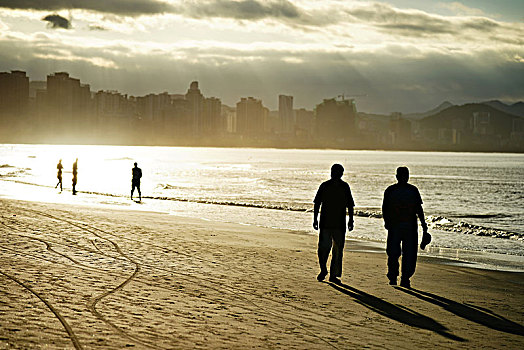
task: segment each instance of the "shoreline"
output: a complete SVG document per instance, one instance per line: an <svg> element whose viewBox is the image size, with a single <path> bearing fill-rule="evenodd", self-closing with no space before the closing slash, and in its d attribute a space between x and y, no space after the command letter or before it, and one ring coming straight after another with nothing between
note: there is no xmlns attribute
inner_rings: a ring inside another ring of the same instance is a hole
<svg viewBox="0 0 524 350"><path fill-rule="evenodd" d="M279 146L264 144L259 145L255 144L240 146L236 143L222 144L201 144L191 143L169 144L135 144L125 143L119 144L93 143L83 142L77 144L65 141L61 143L34 142L11 142L4 140L0 140L0 144L9 145L42 145L61 146L65 145L82 146L104 146L139 147L165 147L188 148L215 148L224 149L231 148L235 149L239 148L248 149L267 149L290 150L323 150L346 151L373 151L396 152L411 152L430 153L434 152L445 153L471 153L476 154L480 153L493 154L524 154L524 150L510 149L506 150L502 149L496 150L467 148L463 149L454 149L450 147L446 147L439 149L422 147L418 149L408 147L388 148L346 147L336 147L284 146L286 145Z"/></svg>
<svg viewBox="0 0 524 350"><path fill-rule="evenodd" d="M352 250L355 244L347 244L341 285L317 282L316 237L307 234L155 213L1 199L0 283L4 286L0 299L0 347L26 348L46 346L50 348L200 348L276 348L289 349L397 348L402 349L435 347L467 349L478 347L522 349L524 342L524 273L493 271L435 263L433 259L421 258L410 289L388 286L385 274L386 257L381 253ZM59 314L69 327L60 323Z"/></svg>
<svg viewBox="0 0 524 350"><path fill-rule="evenodd" d="M22 186L34 186L45 192L34 198L34 192L24 194L18 193L4 194L0 196L7 199L39 203L44 203L81 206L88 208L104 208L112 210L117 210L159 213L177 216L181 213L173 213L169 208L151 207L144 207L139 203L130 203L126 200L118 202L118 200L127 199L127 196L106 196L93 192L77 191L84 197L76 196L63 197L49 191L54 187L30 183L13 179L2 179L11 183ZM524 272L524 256L516 254L507 254L463 248L440 247L431 245L424 251L419 251L419 257L424 258L442 259L457 266L469 266L475 268L499 271L518 272ZM385 251L385 240L380 240L363 237L352 237L355 233L347 233L346 241L353 240L364 246L371 245L383 245L381 251ZM360 230L374 230L381 229L382 225L380 220L373 217L361 216L354 218L366 224L359 227ZM181 205L188 204L198 206L223 206L229 209L229 205L210 203L172 200L171 202ZM234 206L241 210L245 208L256 210L279 210L271 208L262 208L246 206ZM181 215L185 217L214 221L216 218L206 218L199 214L199 216L191 215ZM310 232L304 229L291 229L292 231L305 233L316 237L317 232ZM240 224L244 223L225 220L218 220L224 223ZM157 201L155 197L145 196L142 199ZM245 223L257 227L269 227L253 223ZM437 234L449 234L449 232L436 230ZM89 199L86 201L78 203L77 198ZM282 228L276 228L284 231L290 229ZM295 211L299 214L303 214L303 211ZM303 227L309 227L309 221ZM67 187L64 191L68 195ZM117 201L112 203L113 199Z"/></svg>

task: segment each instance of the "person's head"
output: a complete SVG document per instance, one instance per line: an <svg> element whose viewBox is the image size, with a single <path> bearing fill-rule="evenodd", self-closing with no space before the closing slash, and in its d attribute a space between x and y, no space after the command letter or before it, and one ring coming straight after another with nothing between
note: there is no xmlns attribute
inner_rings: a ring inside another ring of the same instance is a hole
<svg viewBox="0 0 524 350"><path fill-rule="evenodd" d="M63 162L62 161L62 159L59 159L59 163Z"/></svg>
<svg viewBox="0 0 524 350"><path fill-rule="evenodd" d="M134 162L134 167L137 167L137 162Z"/></svg>
<svg viewBox="0 0 524 350"><path fill-rule="evenodd" d="M343 175L344 171L344 169L342 165L338 164L333 164L331 168L331 178L336 179L341 179Z"/></svg>
<svg viewBox="0 0 524 350"><path fill-rule="evenodd" d="M401 183L407 183L409 179L409 170L408 168L403 166L404 167L398 167L396 171L396 177L398 182Z"/></svg>

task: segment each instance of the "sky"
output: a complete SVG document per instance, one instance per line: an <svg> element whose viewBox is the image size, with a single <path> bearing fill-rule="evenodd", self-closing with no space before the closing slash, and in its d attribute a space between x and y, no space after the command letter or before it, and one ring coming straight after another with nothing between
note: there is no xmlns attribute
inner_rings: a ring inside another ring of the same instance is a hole
<svg viewBox="0 0 524 350"><path fill-rule="evenodd" d="M402 0L380 1L328 0L0 0L0 71L25 70L31 80L45 80L49 73L64 71L90 85L92 90L115 90L134 96L165 92L185 93L191 81L197 80L204 95L219 97L225 104L234 106L241 97L251 96L262 99L265 106L277 110L279 94L294 95L294 107L311 109L323 99L342 96L355 98L358 110L371 113L414 112L430 110L445 100L457 104L497 99L510 103L524 100L524 0L490 0L436 1Z"/></svg>

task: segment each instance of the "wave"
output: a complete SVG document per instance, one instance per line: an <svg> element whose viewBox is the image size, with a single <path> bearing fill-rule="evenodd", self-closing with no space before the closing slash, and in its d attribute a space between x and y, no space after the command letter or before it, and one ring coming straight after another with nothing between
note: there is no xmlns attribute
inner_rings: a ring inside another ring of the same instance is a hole
<svg viewBox="0 0 524 350"><path fill-rule="evenodd" d="M4 165L0 165L0 168L13 168L15 167L8 164L2 164Z"/></svg>
<svg viewBox="0 0 524 350"><path fill-rule="evenodd" d="M524 233L512 232L499 229L472 224L460 221L456 222L449 218L442 216L435 216L431 215L426 217L426 221L430 228L450 232L505 239L524 240ZM216 205L231 206L253 208L311 213L313 210L313 205L306 203L273 202L273 203L250 201L225 201L200 198L192 198L160 196L142 196L143 199L183 202ZM355 208L354 215L358 217L375 218L379 219L382 218L381 210L377 208ZM127 198L127 195L93 191L77 191L81 193L108 197L121 198ZM473 218L481 218L508 217L504 214L472 214L456 217ZM53 188L53 186L37 184L13 179L7 179L3 178L2 180L23 184L49 188ZM167 189L172 186L164 185L169 187Z"/></svg>
<svg viewBox="0 0 524 350"><path fill-rule="evenodd" d="M504 214L466 214L464 215L454 215L451 217L458 218L465 218L463 219L472 218L480 219L493 218L503 218L510 217L510 215Z"/></svg>
<svg viewBox="0 0 524 350"><path fill-rule="evenodd" d="M109 158L105 160L112 161L118 161L129 160L133 160L133 158L127 157L123 157L119 158Z"/></svg>

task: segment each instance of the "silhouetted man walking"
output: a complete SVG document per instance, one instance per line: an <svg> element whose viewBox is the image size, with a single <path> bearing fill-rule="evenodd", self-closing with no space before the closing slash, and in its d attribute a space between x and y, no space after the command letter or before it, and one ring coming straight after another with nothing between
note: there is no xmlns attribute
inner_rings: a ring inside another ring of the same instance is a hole
<svg viewBox="0 0 524 350"><path fill-rule="evenodd" d="M422 200L419 191L414 185L408 184L409 176L409 171L407 167L399 167L396 172L396 176L398 183L390 186L385 190L382 208L382 210L385 227L388 231L386 252L388 256L388 270L387 275L390 285L396 285L399 272L399 259L402 254L401 280L400 285L404 287L410 288L410 279L413 275L416 267L418 234L417 231L417 215L421 223L423 230L423 241L420 247L423 249L430 239L424 217L424 213L422 207Z"/></svg>
<svg viewBox="0 0 524 350"><path fill-rule="evenodd" d="M353 231L353 213L354 203L349 185L341 179L345 169L339 164L334 164L331 168L331 179L321 184L314 199L314 217L313 226L316 231L319 227L317 219L319 211L321 208L320 221L320 227L318 247L318 257L321 270L317 277L317 281L323 281L328 273L327 266L327 260L332 247L332 255L329 273L330 273L329 281L338 284L342 283L339 279L342 271L342 265L343 251L345 242L346 224L346 208L349 215L349 219L347 223L347 230Z"/></svg>
<svg viewBox="0 0 524 350"><path fill-rule="evenodd" d="M73 174L72 182L73 190L72 188L73 195L76 195L77 191L76 192L77 176L77 171L78 165L77 167L78 157L73 164L72 176Z"/></svg>
<svg viewBox="0 0 524 350"><path fill-rule="evenodd" d="M56 186L54 187L57 188L60 184L60 189L62 192L62 172L63 166L61 162L63 161L60 159L57 165L57 174L58 182Z"/></svg>
<svg viewBox="0 0 524 350"><path fill-rule="evenodd" d="M136 188L139 194L139 199L141 202L141 198L140 181L142 176L142 172L140 168L137 167L137 162L135 162L133 167L132 170L132 183L131 196L131 200L133 199L133 195L135 188Z"/></svg>

